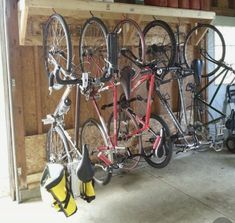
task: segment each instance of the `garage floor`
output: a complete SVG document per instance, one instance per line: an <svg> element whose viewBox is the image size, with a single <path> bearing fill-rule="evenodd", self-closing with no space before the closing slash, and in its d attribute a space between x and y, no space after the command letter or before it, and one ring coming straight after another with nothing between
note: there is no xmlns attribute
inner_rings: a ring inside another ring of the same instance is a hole
<svg viewBox="0 0 235 223"><path fill-rule="evenodd" d="M193 152L176 155L170 165L163 169L159 170L149 167L144 162L140 168L128 175L118 175L113 178L111 183L104 187L96 187L97 199L90 204L78 199L78 212L73 216L67 219L61 214L46 206L40 201L29 202L18 205L11 202L9 198L4 198L0 199L0 217L8 222L22 222L26 223L38 222L43 223L54 222L58 223L62 222L81 223L126 223L130 222L137 223L174 223L178 222L193 223L222 223L235 222L235 155L228 153L226 150L218 153L213 151L197 152Z"/></svg>

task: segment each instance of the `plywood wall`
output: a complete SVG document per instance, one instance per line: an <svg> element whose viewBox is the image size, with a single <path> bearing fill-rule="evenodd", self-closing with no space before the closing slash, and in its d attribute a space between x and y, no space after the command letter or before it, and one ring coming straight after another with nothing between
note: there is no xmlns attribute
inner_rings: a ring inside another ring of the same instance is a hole
<svg viewBox="0 0 235 223"><path fill-rule="evenodd" d="M15 0L9 5L10 13L8 30L10 43L10 59L11 77L15 84L13 87L13 102L16 138L17 162L17 167L20 172L20 188L27 188L29 182L27 182L28 176L42 171L45 163L45 142L46 136L45 134L48 130L48 126L43 126L41 119L45 117L48 114L53 112L64 90L54 91L52 95L49 95L48 86L48 80L44 71L44 64L43 51L41 46L19 46L18 38L17 17L17 1ZM96 114L91 102L85 100L82 95L80 114L82 124L86 119L91 117L96 118ZM169 94L169 102L173 108L173 111L177 109L178 98L177 93L177 84L174 82L169 84L164 89L172 89L165 92ZM66 129L74 129L75 101L75 89L71 94L72 106L70 111L66 116ZM98 101L99 105L112 102L112 93L107 92L103 94L100 100ZM161 108L159 101L156 97L154 100L152 112L164 114L165 110ZM107 121L112 109L108 109L104 113L104 118ZM75 60L78 61L78 50L75 46L74 50ZM144 85L140 93L146 96L146 88ZM137 108L144 113L145 106L142 105Z"/></svg>

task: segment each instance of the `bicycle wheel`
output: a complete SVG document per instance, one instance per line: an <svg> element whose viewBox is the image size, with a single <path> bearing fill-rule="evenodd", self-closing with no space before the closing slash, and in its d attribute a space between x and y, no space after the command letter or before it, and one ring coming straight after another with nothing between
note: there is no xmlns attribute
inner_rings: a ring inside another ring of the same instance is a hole
<svg viewBox="0 0 235 223"><path fill-rule="evenodd" d="M219 30L215 26L208 24L200 24L195 27L187 34L184 45L183 51L184 59L186 63L187 67L191 67L192 62L195 58L200 59L203 61L207 71L206 74L203 74L202 77L208 77L212 75L218 71L220 67L219 63L223 62L225 57L225 42L223 37ZM215 39L217 44L215 46Z"/></svg>
<svg viewBox="0 0 235 223"><path fill-rule="evenodd" d="M108 77L108 52L107 35L108 31L104 23L99 18L93 17L86 21L82 28L79 44L79 52L80 64L82 72L88 72L96 78L102 80L100 81L105 82Z"/></svg>
<svg viewBox="0 0 235 223"><path fill-rule="evenodd" d="M231 153L235 153L235 136L233 135L232 135L228 136L229 137L225 140L225 144L229 152L230 151Z"/></svg>
<svg viewBox="0 0 235 223"><path fill-rule="evenodd" d="M147 131L143 132L142 137L143 147L143 151L145 155L145 161L151 166L155 168L162 168L166 166L167 166L171 159L172 155L173 147L170 136L171 136L170 131L167 124L166 123L160 116L153 114L151 114L149 122L150 127ZM165 136L161 147L159 147L157 152L153 151L153 144L155 141L157 135L160 135L160 131L163 127Z"/></svg>
<svg viewBox="0 0 235 223"><path fill-rule="evenodd" d="M59 163L65 165L70 161L72 160L72 154L70 154L69 146L66 138L64 135L63 131L57 126L55 126L50 129L47 135L46 146L46 156L47 162L52 163Z"/></svg>
<svg viewBox="0 0 235 223"><path fill-rule="evenodd" d="M160 67L168 67L174 65L176 54L176 42L174 34L171 28L166 22L159 20L154 20L147 24L144 29L143 32L145 40L146 48L146 63L152 65L157 65Z"/></svg>
<svg viewBox="0 0 235 223"><path fill-rule="evenodd" d="M118 66L119 70L126 66L130 66L136 70L135 75L132 76L132 80L138 76L139 72L139 66L140 64L144 65L145 63L145 43L143 34L141 29L137 23L134 20L130 19L124 19L119 22L115 27L113 32L117 33L118 35L119 55L118 62Z"/></svg>
<svg viewBox="0 0 235 223"><path fill-rule="evenodd" d="M140 157L142 145L141 136L138 134L131 136L129 135L138 129L138 126L135 119L134 118L131 114L131 113L124 109L122 109L118 111L117 128L117 149L115 150L114 157L114 162L116 162L119 167L125 171L129 171L133 169L137 166L139 162L141 157ZM108 123L108 130L110 136L114 133L114 124L113 113L112 113L109 118ZM110 138L114 141L114 139L115 135Z"/></svg>
<svg viewBox="0 0 235 223"><path fill-rule="evenodd" d="M107 146L107 141L105 137L105 135L102 128L98 122L96 120L92 119L88 119L83 125L81 129L80 140L80 146L82 149L82 145L87 144L89 145L88 149L89 151L89 155L91 162L94 166L95 170L94 178L95 182L101 185L105 185L109 183L111 179L112 175L112 170L110 166L109 166L100 159L99 160L98 155L100 152L99 147L103 147ZM104 150L103 154L106 154L107 150L105 152ZM109 158L107 154L107 158L110 159L110 156Z"/></svg>
<svg viewBox="0 0 235 223"><path fill-rule="evenodd" d="M55 66L54 61L61 67L60 72L59 74L61 79L65 79L65 71L68 75L71 71L72 55L72 48L69 30L67 25L64 19L61 15L57 14L53 14L48 20L44 28L43 37L43 44L44 56L45 68L47 76L49 76L52 71L53 73ZM54 89L60 89L61 85L58 84L54 78Z"/></svg>

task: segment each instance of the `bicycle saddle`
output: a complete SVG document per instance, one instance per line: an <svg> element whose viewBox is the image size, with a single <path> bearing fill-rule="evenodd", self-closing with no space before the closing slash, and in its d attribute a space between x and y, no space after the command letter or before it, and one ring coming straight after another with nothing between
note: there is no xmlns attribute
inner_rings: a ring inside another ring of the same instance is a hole
<svg viewBox="0 0 235 223"><path fill-rule="evenodd" d="M91 181L93 179L94 173L94 169L92 165L90 160L89 155L88 149L86 144L84 145L83 146L83 156L80 163L77 168L77 176L81 181L85 183Z"/></svg>
<svg viewBox="0 0 235 223"><path fill-rule="evenodd" d="M197 76L199 81L201 81L201 78L203 66L203 61L200 59L194 59L192 62L192 66L191 64L193 71L194 69L194 74Z"/></svg>
<svg viewBox="0 0 235 223"><path fill-rule="evenodd" d="M123 68L120 73L120 82L127 100L131 99L130 98L131 84L131 78L135 75L135 71L129 66L127 66Z"/></svg>
<svg viewBox="0 0 235 223"><path fill-rule="evenodd" d="M230 84L228 85L227 86L226 91L227 93L228 103L235 103L235 84Z"/></svg>

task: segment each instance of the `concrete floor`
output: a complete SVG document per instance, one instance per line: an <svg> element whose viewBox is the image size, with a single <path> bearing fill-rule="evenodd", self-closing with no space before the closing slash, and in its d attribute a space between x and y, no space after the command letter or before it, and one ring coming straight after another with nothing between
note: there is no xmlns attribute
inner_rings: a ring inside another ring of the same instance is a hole
<svg viewBox="0 0 235 223"><path fill-rule="evenodd" d="M224 223L235 222L235 154L230 154L226 150L217 153L213 151L197 152L178 154L166 168L160 170L149 167L145 163L139 168L130 174L122 175L118 175L113 178L110 184L104 187L96 187L97 199L89 204L79 199L77 203L78 209L76 214L67 219L60 213L55 212L52 208L46 206L40 201L29 202L18 205L7 198L0 198L0 218L6 220L3 222L20 222L29 223L36 222L45 223L54 222L58 223L62 222L77 223L133 223L174 223L178 222L187 223Z"/></svg>

